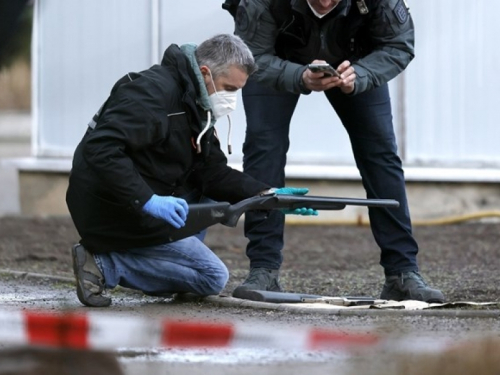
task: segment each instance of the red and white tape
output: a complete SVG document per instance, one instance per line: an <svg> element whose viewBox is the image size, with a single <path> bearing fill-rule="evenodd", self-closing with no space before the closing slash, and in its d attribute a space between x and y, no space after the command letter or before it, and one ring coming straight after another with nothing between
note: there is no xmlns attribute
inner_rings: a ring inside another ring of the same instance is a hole
<svg viewBox="0 0 500 375"><path fill-rule="evenodd" d="M376 345L381 340L376 335L353 332L349 333L330 330L310 328L298 328L291 330L286 330L267 327L255 327L233 323L212 323L196 321L183 321L134 317L119 317L94 312L84 313L58 313L39 311L0 311L0 343L10 345L29 345L91 349L114 349L128 347L145 348L199 348L203 347L220 348L275 348L295 350L347 349L355 347Z"/></svg>

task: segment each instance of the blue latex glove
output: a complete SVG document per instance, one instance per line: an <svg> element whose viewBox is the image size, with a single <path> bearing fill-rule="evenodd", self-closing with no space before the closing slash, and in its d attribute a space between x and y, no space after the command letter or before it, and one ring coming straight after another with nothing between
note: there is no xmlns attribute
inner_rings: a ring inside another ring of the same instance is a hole
<svg viewBox="0 0 500 375"><path fill-rule="evenodd" d="M308 188L283 187L284 188L279 188L274 191L275 194L300 195L305 195L309 192ZM280 209L285 214L292 214L306 216L318 216L318 211L310 208L304 208L290 209Z"/></svg>
<svg viewBox="0 0 500 375"><path fill-rule="evenodd" d="M143 211L151 215L151 216L165 220L175 228L180 228L184 226L189 210L187 202L183 199L170 196L159 196L154 194L146 203L143 207Z"/></svg>

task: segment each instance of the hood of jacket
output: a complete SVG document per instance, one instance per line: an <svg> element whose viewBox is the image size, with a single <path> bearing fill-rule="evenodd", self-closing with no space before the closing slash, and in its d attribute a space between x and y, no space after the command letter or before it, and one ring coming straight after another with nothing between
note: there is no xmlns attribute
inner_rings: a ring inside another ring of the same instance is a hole
<svg viewBox="0 0 500 375"><path fill-rule="evenodd" d="M179 47L173 43L165 52L162 60L161 65L165 66L171 70L173 74L179 76L181 84L185 92L185 97L191 97L196 104L196 108L192 108L199 116L199 121L200 125L199 131L204 133L209 129L215 125L215 119L212 115L212 110L207 89L198 64L195 57L195 53L197 45L193 43L188 43ZM190 105L192 103L185 101Z"/></svg>

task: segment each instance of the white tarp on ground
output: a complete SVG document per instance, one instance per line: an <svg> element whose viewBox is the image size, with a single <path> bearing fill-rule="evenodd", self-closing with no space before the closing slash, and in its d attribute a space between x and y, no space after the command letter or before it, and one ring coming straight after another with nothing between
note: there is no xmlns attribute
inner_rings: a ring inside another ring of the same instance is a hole
<svg viewBox="0 0 500 375"><path fill-rule="evenodd" d="M399 301L381 300L375 300L375 304L370 304L346 306L336 302L343 297L325 297L314 300L314 302L284 303L271 303L259 301L254 301L222 296L215 296L206 298L212 301L223 300L230 301L237 304L238 302L244 304L249 303L267 305L273 305L286 306L287 308L314 309L337 310L341 309L350 310L385 309L413 310L459 308L464 307L474 308L474 310L495 307L500 308L500 302L484 302L460 301L441 303L430 303L414 300Z"/></svg>

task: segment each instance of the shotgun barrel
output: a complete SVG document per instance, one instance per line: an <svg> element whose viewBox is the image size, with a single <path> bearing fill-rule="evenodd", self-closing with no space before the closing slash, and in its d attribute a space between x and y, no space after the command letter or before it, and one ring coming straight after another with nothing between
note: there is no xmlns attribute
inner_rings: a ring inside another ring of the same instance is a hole
<svg viewBox="0 0 500 375"><path fill-rule="evenodd" d="M239 219L246 211L253 210L258 210L267 211L277 209L285 209L308 208L319 210L341 210L348 206L361 206L381 208L395 208L399 207L399 202L391 199L370 199L317 196L288 195L284 194L268 194L270 195L257 196L246 199L232 205L227 202L221 202L190 204L188 216L184 227L177 229L171 228L171 233L169 239L172 242L194 235L211 226L217 224L221 224L230 227L235 227Z"/></svg>

